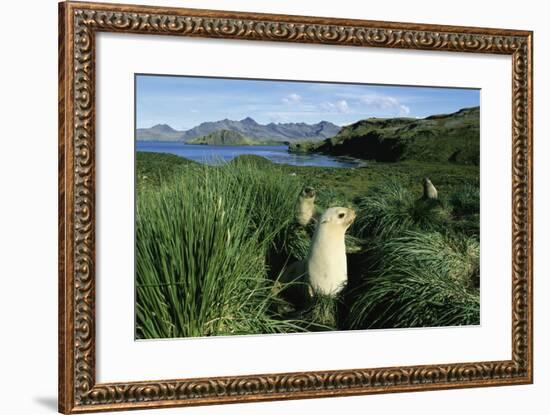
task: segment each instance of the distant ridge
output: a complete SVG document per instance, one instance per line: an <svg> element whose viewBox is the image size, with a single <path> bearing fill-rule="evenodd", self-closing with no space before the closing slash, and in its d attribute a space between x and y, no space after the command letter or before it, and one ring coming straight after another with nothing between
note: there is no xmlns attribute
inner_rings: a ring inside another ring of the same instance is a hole
<svg viewBox="0 0 550 415"><path fill-rule="evenodd" d="M226 119L213 122L204 122L197 126L186 131L178 131L166 124L158 124L150 128L141 128L136 130L136 134L137 140L164 141L178 141L189 142L199 137L202 137L223 130L236 132L251 140L251 145L256 141L264 141L295 142L303 140L320 141L335 136L340 131L340 127L327 121L322 121L316 124L296 123L271 123L264 125L258 123L253 119L248 117L238 121Z"/></svg>
<svg viewBox="0 0 550 415"><path fill-rule="evenodd" d="M144 129L137 129L136 132L137 140L165 141L178 141L182 139L183 132L174 129L166 124L157 124L150 128Z"/></svg>

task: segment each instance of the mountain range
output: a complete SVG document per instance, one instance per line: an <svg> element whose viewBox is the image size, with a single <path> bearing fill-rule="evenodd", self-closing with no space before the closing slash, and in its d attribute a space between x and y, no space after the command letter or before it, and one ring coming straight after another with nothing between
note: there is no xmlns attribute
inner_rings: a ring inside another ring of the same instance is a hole
<svg viewBox="0 0 550 415"><path fill-rule="evenodd" d="M140 128L136 130L136 136L138 141L173 141L190 142L200 137L204 137L222 130L236 132L250 140L253 144L254 141L269 142L296 142L304 140L317 141L321 141L334 136L340 131L340 127L327 121L322 121L316 124L296 123L271 123L264 125L258 123L253 119L248 117L238 121L226 119L213 122L205 122L195 127L185 131L179 131L166 124L158 124L150 128Z"/></svg>

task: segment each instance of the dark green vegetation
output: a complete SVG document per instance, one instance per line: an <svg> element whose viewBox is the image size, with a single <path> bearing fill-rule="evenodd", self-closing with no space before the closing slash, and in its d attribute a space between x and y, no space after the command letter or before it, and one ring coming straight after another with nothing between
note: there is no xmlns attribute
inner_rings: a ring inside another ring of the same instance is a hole
<svg viewBox="0 0 550 415"><path fill-rule="evenodd" d="M194 144L217 145L248 145L252 144L252 141L239 132L228 130L219 130L214 132L207 135L198 137L188 141L188 144Z"/></svg>
<svg viewBox="0 0 550 415"><path fill-rule="evenodd" d="M246 145L280 145L280 142L267 140L255 140L245 136L238 132L230 130L218 130L210 134L189 140L186 144L215 145L235 146Z"/></svg>
<svg viewBox="0 0 550 415"><path fill-rule="evenodd" d="M318 330L336 330L396 327L416 327L479 324L479 170L478 166L453 163L406 161L394 163L369 163L368 167L356 169L300 167L274 164L262 157L242 156L223 166L206 166L175 156L151 153L137 153L136 273L137 295L137 338L156 338L237 334L278 333ZM281 287L277 280L287 266L307 257L312 229L301 229L294 223L294 204L304 183L317 189L317 205L322 209L336 205L353 207L358 215L346 238L349 284L337 300L320 298L303 308L291 303L280 295ZM439 201L422 200L422 178L428 176L439 191Z"/></svg>
<svg viewBox="0 0 550 415"><path fill-rule="evenodd" d="M417 160L425 162L451 162L460 164L479 165L479 140L480 134L479 107L463 109L452 114L434 115L423 119L405 118L390 118L386 119L372 118L363 120L342 128L337 135L322 142L305 142L295 143L290 146L290 150L296 152L316 152L340 156L344 155L383 162L392 162L406 160Z"/></svg>

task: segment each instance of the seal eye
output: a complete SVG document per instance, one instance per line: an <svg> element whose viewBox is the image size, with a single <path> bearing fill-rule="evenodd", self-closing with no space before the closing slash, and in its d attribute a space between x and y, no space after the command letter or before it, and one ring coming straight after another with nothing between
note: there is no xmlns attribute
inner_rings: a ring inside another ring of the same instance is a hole
<svg viewBox="0 0 550 415"><path fill-rule="evenodd" d="M344 214L343 212L339 214L338 217L339 218L344 218L345 214L345 212Z"/></svg>

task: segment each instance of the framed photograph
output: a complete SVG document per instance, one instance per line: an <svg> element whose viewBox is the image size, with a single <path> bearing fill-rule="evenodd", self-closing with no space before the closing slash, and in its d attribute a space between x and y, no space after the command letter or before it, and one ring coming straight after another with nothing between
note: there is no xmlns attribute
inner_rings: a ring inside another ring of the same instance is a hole
<svg viewBox="0 0 550 415"><path fill-rule="evenodd" d="M59 11L59 412L70 413L399 392L533 383L532 203L532 32L528 31L78 2L62 2Z"/></svg>

